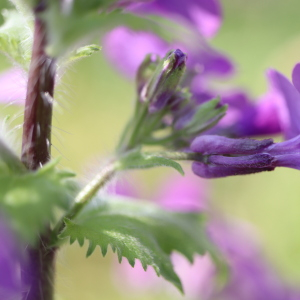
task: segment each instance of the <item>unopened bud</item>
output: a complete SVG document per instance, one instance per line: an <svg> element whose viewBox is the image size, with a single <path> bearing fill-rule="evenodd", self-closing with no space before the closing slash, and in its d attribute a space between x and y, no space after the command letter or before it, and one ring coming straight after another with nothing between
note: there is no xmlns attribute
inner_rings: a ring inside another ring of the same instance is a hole
<svg viewBox="0 0 300 300"><path fill-rule="evenodd" d="M161 109L165 107L176 91L176 89L185 71L186 67L186 61L187 57L181 50L177 49L168 52L166 56L161 60L151 78L141 91L140 98L141 101L150 103L150 111L153 112Z"/></svg>

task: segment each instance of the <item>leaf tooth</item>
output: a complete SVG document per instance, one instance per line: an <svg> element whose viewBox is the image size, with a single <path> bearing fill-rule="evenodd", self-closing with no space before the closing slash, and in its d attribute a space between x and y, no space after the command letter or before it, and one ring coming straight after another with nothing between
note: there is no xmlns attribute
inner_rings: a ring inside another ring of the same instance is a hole
<svg viewBox="0 0 300 300"><path fill-rule="evenodd" d="M71 246L76 240L76 237L70 236L70 242Z"/></svg>
<svg viewBox="0 0 300 300"><path fill-rule="evenodd" d="M133 258L127 257L127 259L129 263L131 266L132 267L136 266L135 265L135 259Z"/></svg>
<svg viewBox="0 0 300 300"><path fill-rule="evenodd" d="M148 271L147 270L148 265L142 260L140 260L141 263L144 270L144 271Z"/></svg>
<svg viewBox="0 0 300 300"><path fill-rule="evenodd" d="M86 255L86 257L89 257L94 251L97 245L98 244L96 244L91 241L89 241L89 245Z"/></svg>
<svg viewBox="0 0 300 300"><path fill-rule="evenodd" d="M107 253L107 252L108 248L107 250L108 246L107 244L103 245L105 244L101 245L101 252L103 257L105 257Z"/></svg>
<svg viewBox="0 0 300 300"><path fill-rule="evenodd" d="M81 237L81 236L77 238L79 245L82 247L84 243L84 237Z"/></svg>
<svg viewBox="0 0 300 300"><path fill-rule="evenodd" d="M110 244L110 245L112 249L113 253L115 253L116 249L115 245L114 244Z"/></svg>
<svg viewBox="0 0 300 300"><path fill-rule="evenodd" d="M118 257L119 264L120 263L122 262L122 250L118 247L116 248Z"/></svg>
<svg viewBox="0 0 300 300"><path fill-rule="evenodd" d="M157 265L152 265L152 266L158 277L160 277L161 274L160 269Z"/></svg>

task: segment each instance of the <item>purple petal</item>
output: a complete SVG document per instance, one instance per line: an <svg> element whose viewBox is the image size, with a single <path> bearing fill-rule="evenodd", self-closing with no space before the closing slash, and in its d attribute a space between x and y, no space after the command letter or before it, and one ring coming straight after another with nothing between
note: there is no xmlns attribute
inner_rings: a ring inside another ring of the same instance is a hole
<svg viewBox="0 0 300 300"><path fill-rule="evenodd" d="M222 14L221 7L218 0L185 0L184 3L180 0L157 0L149 3L143 4L138 5L134 7L133 11L138 13L147 14L155 14L163 16L171 19L175 21L181 21L186 22L194 27L196 27L201 34L206 37L210 38L214 36L218 30L221 24L222 20Z"/></svg>
<svg viewBox="0 0 300 300"><path fill-rule="evenodd" d="M288 154L280 155L276 156L276 166L286 167L295 169L300 170L300 150L298 153L292 154Z"/></svg>
<svg viewBox="0 0 300 300"><path fill-rule="evenodd" d="M272 84L274 88L279 94L281 97L281 101L279 109L281 120L282 125L287 139L291 138L299 134L300 134L300 94L296 88L291 84L287 78L280 73L274 70L269 70L267 75Z"/></svg>
<svg viewBox="0 0 300 300"><path fill-rule="evenodd" d="M267 148L266 151L270 154L275 156L277 155L292 154L300 152L300 135L286 141L278 143L275 143Z"/></svg>
<svg viewBox="0 0 300 300"><path fill-rule="evenodd" d="M210 47L202 40L187 45L181 42L175 42L171 44L168 44L160 38L151 33L142 31L136 32L124 27L119 27L108 33L104 38L104 45L103 49L109 60L122 72L133 79L137 70L147 54L152 53L162 57L171 49L179 48L188 55L187 67L192 70L197 69L201 76L205 75L224 76L232 75L234 67L230 60L223 54Z"/></svg>
<svg viewBox="0 0 300 300"><path fill-rule="evenodd" d="M208 163L210 163L221 166L228 167L249 168L263 168L271 166L274 160L273 156L269 154L265 153L260 153L262 154L246 155L247 156L230 157L219 155L213 155L208 157Z"/></svg>
<svg viewBox="0 0 300 300"><path fill-rule="evenodd" d="M208 200L207 189L207 183L196 177L190 172L186 172L185 177L179 176L173 176L166 182L162 185L159 194L156 196L157 200L156 202L166 209L174 211L185 212L193 212L202 211L206 208Z"/></svg>
<svg viewBox="0 0 300 300"><path fill-rule="evenodd" d="M277 110L278 106L273 93L269 93L260 98L256 103L250 99L248 97L243 91L234 91L227 94L223 94L221 100L223 104L228 104L228 108L226 114L213 129L208 132L211 134L216 134L234 137L247 137L252 136L276 134L281 132L281 126Z"/></svg>
<svg viewBox="0 0 300 300"><path fill-rule="evenodd" d="M203 162L193 162L192 167L193 172L198 176L209 179L210 178L220 178L230 176L240 175L244 175L256 173L264 171L270 171L274 169L274 167L254 168L245 168L221 166L202 163Z"/></svg>
<svg viewBox="0 0 300 300"><path fill-rule="evenodd" d="M0 220L0 238L1 242L0 255L0 295L1 299L19 299L18 294L20 298L21 285L20 278L19 274L20 254L18 250L17 245L12 232L3 221L2 217Z"/></svg>
<svg viewBox="0 0 300 300"><path fill-rule="evenodd" d="M250 300L264 300L268 299L277 300L284 300L293 299L288 296L294 295L294 291L285 286L273 268L265 261L261 252L260 247L257 243L253 234L243 223L231 224L219 221L211 224L209 228L210 235L213 240L221 250L225 258L229 262L230 274L227 283L222 290L218 292L211 298L216 300L227 299Z"/></svg>
<svg viewBox="0 0 300 300"><path fill-rule="evenodd" d="M144 59L147 54L152 53L157 54L163 57L169 48L166 42L159 38L155 35L151 33L145 32L136 32L131 30L124 27L119 27L108 33L104 38L104 45L103 49L109 60L121 71L126 75L134 78L137 70L139 66Z"/></svg>
<svg viewBox="0 0 300 300"><path fill-rule="evenodd" d="M273 139L257 140L247 138L241 139L233 139L221 136L213 135L204 135L198 137L192 142L191 147L192 151L201 153L205 155L210 154L229 154L233 155L246 154L244 155L251 154L255 154L263 151L267 147L273 144Z"/></svg>
<svg viewBox="0 0 300 300"><path fill-rule="evenodd" d="M25 73L20 69L14 68L0 74L0 103L11 103L20 105L24 104L26 96L26 92L27 78Z"/></svg>
<svg viewBox="0 0 300 300"><path fill-rule="evenodd" d="M294 86L298 91L300 94L300 63L299 63L295 65L292 73L292 81Z"/></svg>

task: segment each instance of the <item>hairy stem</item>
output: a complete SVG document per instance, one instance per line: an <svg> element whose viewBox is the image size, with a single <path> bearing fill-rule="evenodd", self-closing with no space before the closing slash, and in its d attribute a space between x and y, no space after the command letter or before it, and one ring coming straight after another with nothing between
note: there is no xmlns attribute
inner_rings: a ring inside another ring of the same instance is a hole
<svg viewBox="0 0 300 300"><path fill-rule="evenodd" d="M159 156L170 159L174 160L187 161L201 161L201 162L205 160L205 156L203 154L194 152L188 152L170 151L164 151L162 152L145 152L145 154L156 155L154 156Z"/></svg>
<svg viewBox="0 0 300 300"><path fill-rule="evenodd" d="M35 11L36 15L34 25L34 38L27 90L24 118L22 146L22 161L29 170L36 170L44 164L48 162L50 158L51 132L52 110L52 99L54 91L54 85L56 68L54 59L48 57L45 52L46 40L45 25L41 19L36 14L45 8L44 3L42 0ZM23 300L54 300L54 288L53 284L54 278L54 266L56 249L48 247L50 243L50 227L46 226L36 246L28 246L26 249L27 258L26 263L22 265L21 273L24 286Z"/></svg>
<svg viewBox="0 0 300 300"><path fill-rule="evenodd" d="M32 53L32 58L29 73L25 106L22 147L22 160L29 170L35 170L50 160L51 132L52 114L53 106L52 102L54 90L55 71L55 61L46 55L45 50L46 40L45 27L42 21L38 18L35 19L34 37L34 41Z"/></svg>
<svg viewBox="0 0 300 300"><path fill-rule="evenodd" d="M70 219L74 219L80 212L92 199L100 189L106 185L114 176L119 166L118 162L114 161L101 170L101 172L94 177L92 181L87 184L80 192L75 199L75 203L71 210L60 220L56 226L53 231L53 238L56 239L57 235L63 230L64 226L64 218ZM56 241L51 241L54 242Z"/></svg>

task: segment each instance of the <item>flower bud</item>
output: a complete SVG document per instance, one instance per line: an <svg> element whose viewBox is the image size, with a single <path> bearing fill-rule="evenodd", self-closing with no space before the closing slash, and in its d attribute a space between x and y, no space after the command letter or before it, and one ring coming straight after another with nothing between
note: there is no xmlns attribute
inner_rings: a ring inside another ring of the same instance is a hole
<svg viewBox="0 0 300 300"><path fill-rule="evenodd" d="M145 57L145 58L139 67L137 71L136 77L136 81L138 96L141 92L144 87L151 78L153 75L159 63L159 57L150 54Z"/></svg>
<svg viewBox="0 0 300 300"><path fill-rule="evenodd" d="M150 112L154 112L161 109L165 107L176 91L176 89L185 71L186 67L186 61L187 57L181 50L178 49L168 52L164 59L159 63L153 75L146 85L142 88L140 96L140 101L150 103Z"/></svg>

